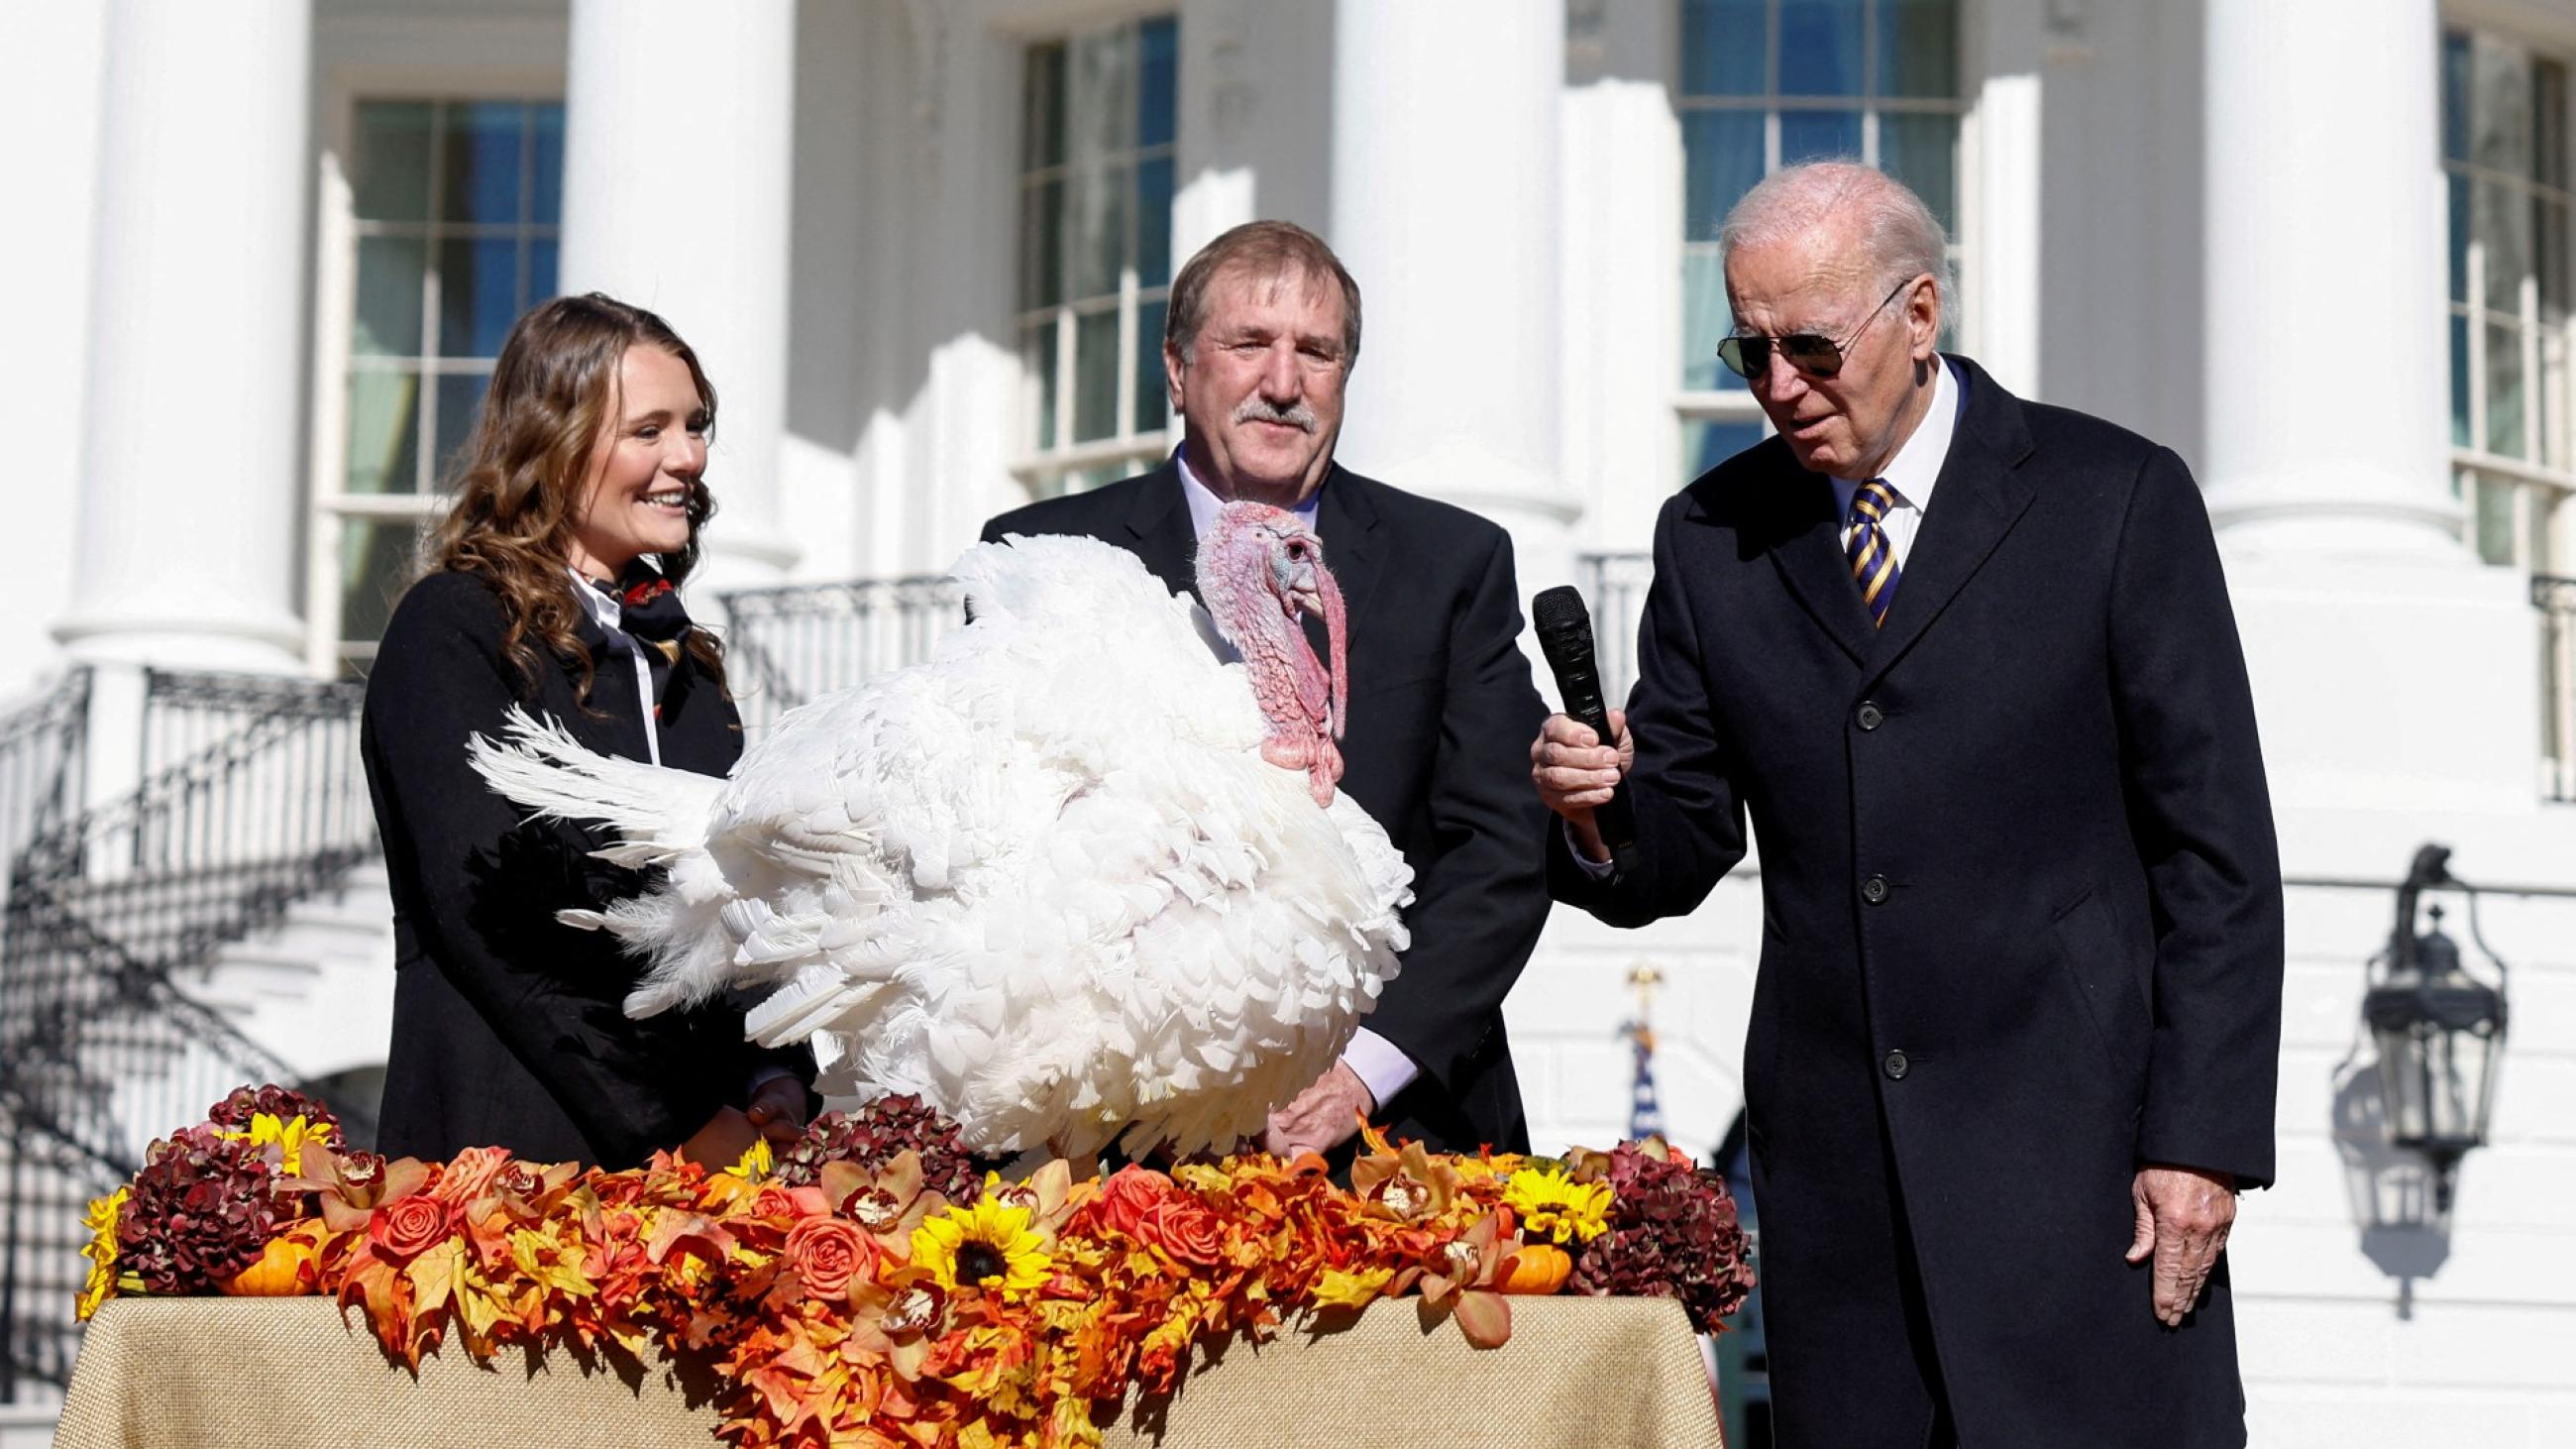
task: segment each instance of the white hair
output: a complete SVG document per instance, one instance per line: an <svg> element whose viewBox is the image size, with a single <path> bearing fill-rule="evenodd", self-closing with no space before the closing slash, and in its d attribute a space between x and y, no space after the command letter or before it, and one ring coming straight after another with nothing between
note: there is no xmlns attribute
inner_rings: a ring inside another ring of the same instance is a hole
<svg viewBox="0 0 2576 1449"><path fill-rule="evenodd" d="M1730 259L1740 247L1775 244L1808 235L1834 217L1855 217L1861 230L1865 257L1881 288L1890 288L1920 274L1933 276L1945 309L1955 294L1945 231L1920 198L1902 182L1855 160L1837 158L1805 162L1778 170L1747 191L1726 216L1717 234L1723 256Z"/></svg>

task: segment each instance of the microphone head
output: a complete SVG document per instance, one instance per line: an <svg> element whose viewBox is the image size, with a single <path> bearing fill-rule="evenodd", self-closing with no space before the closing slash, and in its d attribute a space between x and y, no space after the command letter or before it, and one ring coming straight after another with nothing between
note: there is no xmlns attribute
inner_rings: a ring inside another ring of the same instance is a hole
<svg viewBox="0 0 2576 1449"><path fill-rule="evenodd" d="M1532 601L1532 619L1535 629L1542 635L1556 634L1571 629L1579 629L1588 633L1590 626L1588 609L1578 589L1570 585L1561 585L1542 591Z"/></svg>

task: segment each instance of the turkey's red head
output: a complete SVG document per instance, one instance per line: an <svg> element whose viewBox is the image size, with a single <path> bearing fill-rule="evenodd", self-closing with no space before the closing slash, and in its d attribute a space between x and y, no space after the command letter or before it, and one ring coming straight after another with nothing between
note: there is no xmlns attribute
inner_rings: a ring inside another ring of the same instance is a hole
<svg viewBox="0 0 2576 1449"><path fill-rule="evenodd" d="M1219 631L1242 655L1262 711L1271 726L1262 754L1272 763L1309 772L1316 803L1329 806L1343 767L1338 746L1348 711L1347 620L1341 593L1324 561L1321 542L1294 514L1261 503L1238 502L1226 504L1201 542L1197 562L1198 589ZM1316 655L1299 621L1305 614L1320 617L1326 629L1329 669Z"/></svg>

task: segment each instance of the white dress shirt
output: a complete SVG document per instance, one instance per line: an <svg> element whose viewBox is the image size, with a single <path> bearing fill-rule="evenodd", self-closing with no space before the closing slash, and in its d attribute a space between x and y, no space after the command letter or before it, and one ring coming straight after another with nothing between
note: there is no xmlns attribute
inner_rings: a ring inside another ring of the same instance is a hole
<svg viewBox="0 0 2576 1449"><path fill-rule="evenodd" d="M1420 1068L1401 1048L1362 1026L1346 1047L1341 1059L1370 1091L1381 1109L1418 1076ZM1176 450L1175 458L1195 537L1204 537L1227 500L1220 499L1195 476L1184 454ZM1321 488L1292 511L1310 531L1314 529ZM1221 638L1210 634L1210 645L1220 657L1230 663L1239 660L1239 654Z"/></svg>
<svg viewBox="0 0 2576 1449"><path fill-rule="evenodd" d="M1878 477L1896 494L1897 506L1880 522L1899 569L1897 588L1902 595L1904 569L1955 434L1963 394L1950 366L1943 360L1936 374L1933 397L1924 417ZM1825 480L1830 489L1842 545L1847 556L1854 529L1850 522L1852 498L1869 479L1849 479L1828 475ZM1610 862L1594 862L1583 852L1569 822L1560 822L1575 865L1595 880L1606 878L1613 868Z"/></svg>

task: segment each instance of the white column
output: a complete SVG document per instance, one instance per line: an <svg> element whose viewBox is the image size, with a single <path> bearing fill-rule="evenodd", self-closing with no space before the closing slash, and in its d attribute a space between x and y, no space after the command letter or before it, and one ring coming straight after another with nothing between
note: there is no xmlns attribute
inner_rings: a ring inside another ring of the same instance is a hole
<svg viewBox="0 0 2576 1449"><path fill-rule="evenodd" d="M95 260L71 613L54 624L54 636L87 661L272 672L298 670L304 629L292 612L298 479L311 19L308 0L214 7L187 0L115 0L107 18Z"/></svg>
<svg viewBox="0 0 2576 1449"><path fill-rule="evenodd" d="M2209 0L2206 12L2206 444L2204 455L2211 508L2234 548L2464 559L2448 478L2444 218L2438 161L2436 0Z"/></svg>
<svg viewBox="0 0 2576 1449"><path fill-rule="evenodd" d="M2042 78L2034 64L2022 72L1989 74L1980 86L1973 118L1966 196L1965 305L1972 355L2004 388L2027 400L2046 396L2039 352L2042 249Z"/></svg>
<svg viewBox="0 0 2576 1449"><path fill-rule="evenodd" d="M677 0L573 0L568 37L561 285L566 294L597 290L658 313L695 350L720 400L708 475L719 513L708 529L700 581L712 588L776 583L798 556L780 522L778 473L785 414L796 10L794 0L739 0L713 7Z"/></svg>
<svg viewBox="0 0 2576 1449"><path fill-rule="evenodd" d="M2248 656L2286 858L2294 874L2331 857L2351 811L2530 814L2539 800L2541 702L2536 616L2514 571L2481 567L2458 539L2459 510L2448 485L2444 219L2439 185L2436 0L2209 0L2206 16L2205 327L2201 368L2208 423L2201 467Z"/></svg>
<svg viewBox="0 0 2576 1449"><path fill-rule="evenodd" d="M1559 359L1558 180L1565 21L1563 0L1488 0L1466 24L1447 6L1340 0L1335 13L1330 241L1362 287L1365 329L1338 456L1357 471L1470 508L1510 529L1525 593L1571 578L1569 524L1581 511L1558 476Z"/></svg>

